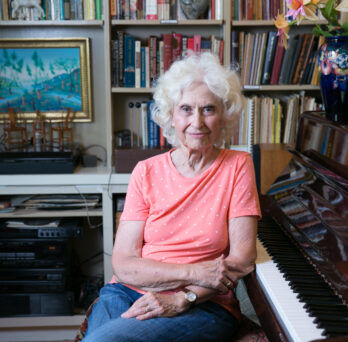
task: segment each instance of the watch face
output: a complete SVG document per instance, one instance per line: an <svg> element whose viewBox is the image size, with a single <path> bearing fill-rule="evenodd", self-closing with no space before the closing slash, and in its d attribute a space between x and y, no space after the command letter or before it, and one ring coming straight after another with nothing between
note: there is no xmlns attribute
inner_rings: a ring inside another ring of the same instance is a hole
<svg viewBox="0 0 348 342"><path fill-rule="evenodd" d="M187 292L186 295L186 299L190 302L192 303L195 302L196 298L196 294L192 292Z"/></svg>

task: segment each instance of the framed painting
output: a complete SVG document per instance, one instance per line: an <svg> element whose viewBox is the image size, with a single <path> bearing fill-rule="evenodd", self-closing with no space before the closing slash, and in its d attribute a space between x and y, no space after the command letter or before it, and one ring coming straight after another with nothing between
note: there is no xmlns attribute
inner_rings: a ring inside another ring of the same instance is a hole
<svg viewBox="0 0 348 342"><path fill-rule="evenodd" d="M88 122L92 121L91 72L90 67L90 46L88 38L62 38L14 39L0 39L0 123L8 119L8 109L13 108L19 121L25 120L30 121L34 119L38 109L45 121L57 121L63 118L69 107L74 113L74 122Z"/></svg>

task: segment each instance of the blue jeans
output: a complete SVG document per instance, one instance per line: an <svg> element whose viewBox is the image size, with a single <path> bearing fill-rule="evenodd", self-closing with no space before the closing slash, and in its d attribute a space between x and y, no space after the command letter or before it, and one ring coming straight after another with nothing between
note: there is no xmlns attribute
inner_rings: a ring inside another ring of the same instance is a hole
<svg viewBox="0 0 348 342"><path fill-rule="evenodd" d="M161 317L140 321L134 318L126 319L119 316L124 312L142 295L121 284L107 284L101 289L98 302L94 306L92 312L88 320L88 328L83 342L159 342L163 341L168 342L180 342L229 341L236 331L238 326L238 320L225 309L219 305L209 301L195 306L183 313L174 317Z"/></svg>

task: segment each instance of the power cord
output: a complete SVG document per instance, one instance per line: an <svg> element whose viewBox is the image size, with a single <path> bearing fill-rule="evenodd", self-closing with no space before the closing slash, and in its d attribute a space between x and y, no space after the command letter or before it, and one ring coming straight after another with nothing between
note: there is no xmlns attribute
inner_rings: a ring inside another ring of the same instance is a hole
<svg viewBox="0 0 348 342"><path fill-rule="evenodd" d="M76 185L74 186L77 191L82 199L84 200L85 204L86 211L87 217L86 215L88 227L92 229L98 228L102 226L104 224L102 223L95 225L93 225L90 220L89 210L87 200L85 196L80 192L79 188Z"/></svg>

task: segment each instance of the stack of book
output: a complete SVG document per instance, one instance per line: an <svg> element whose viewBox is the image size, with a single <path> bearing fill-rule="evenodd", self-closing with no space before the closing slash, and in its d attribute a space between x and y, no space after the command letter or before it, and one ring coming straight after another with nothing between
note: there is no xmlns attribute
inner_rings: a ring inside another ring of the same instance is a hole
<svg viewBox="0 0 348 342"><path fill-rule="evenodd" d="M271 20L275 18L278 13L286 13L288 8L287 6L288 0L231 0L232 9L231 16L233 20ZM317 11L317 16L318 14L320 18L320 11Z"/></svg>
<svg viewBox="0 0 348 342"><path fill-rule="evenodd" d="M285 49L275 31L265 32L261 33L239 32L232 31L232 62L240 64L241 70L241 78L244 85L259 85L296 84L305 84L318 85L319 71L316 55L319 46L322 44L324 37L315 37L311 34L307 33L302 33L291 36L288 43L289 47Z"/></svg>
<svg viewBox="0 0 348 342"><path fill-rule="evenodd" d="M41 0L41 6L45 14L40 20L101 20L103 11L102 6L102 0ZM8 0L0 0L0 20L18 20L18 15L12 16L12 10L14 5L14 1ZM29 12L26 12L26 18L29 20L35 20L35 16L32 12L35 8L29 8Z"/></svg>
<svg viewBox="0 0 348 342"><path fill-rule="evenodd" d="M183 20L188 19L182 10L179 0L110 0L110 13L112 19L140 20L142 19L153 20ZM208 19L215 20L222 19L222 0L211 0L205 12L200 15L198 19Z"/></svg>
<svg viewBox="0 0 348 342"><path fill-rule="evenodd" d="M243 111L239 120L239 124L234 129L231 145L243 145L247 144L248 134L248 129L247 125L249 116L252 115L254 119L254 126L252 142L255 144L262 143L282 143L292 145L294 144L297 130L297 124L299 115L305 111L322 110L322 105L316 101L315 97L308 97L301 94L293 94L291 95L267 96L256 96L246 97Z"/></svg>
<svg viewBox="0 0 348 342"><path fill-rule="evenodd" d="M124 87L147 88L151 87L159 76L169 69L170 65L176 60L180 59L182 56L193 52L197 54L206 51L212 52L219 57L221 64L223 63L224 40L211 36L208 40L197 34L192 37L186 36L180 33L166 33L159 37L152 35L147 37L145 44L131 35L127 35L122 31L117 31L111 42L112 76L112 83L113 87Z"/></svg>

